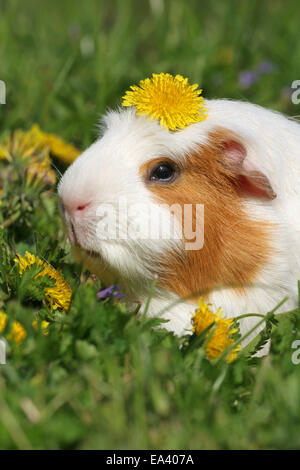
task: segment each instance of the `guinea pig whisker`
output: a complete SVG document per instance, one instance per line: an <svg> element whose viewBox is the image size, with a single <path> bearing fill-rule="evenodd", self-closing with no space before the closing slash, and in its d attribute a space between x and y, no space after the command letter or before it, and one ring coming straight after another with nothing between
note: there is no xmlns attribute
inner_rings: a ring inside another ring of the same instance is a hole
<svg viewBox="0 0 300 470"><path fill-rule="evenodd" d="M62 173L54 163L52 160L51 165L60 178L64 175Z"/></svg>

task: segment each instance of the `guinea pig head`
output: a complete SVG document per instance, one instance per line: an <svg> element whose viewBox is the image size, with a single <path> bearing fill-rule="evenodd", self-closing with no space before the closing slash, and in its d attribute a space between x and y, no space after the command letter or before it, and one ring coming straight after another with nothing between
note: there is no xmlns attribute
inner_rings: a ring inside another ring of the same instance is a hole
<svg viewBox="0 0 300 470"><path fill-rule="evenodd" d="M140 170L147 162L167 155L171 159L175 146L168 133L156 122L151 122L145 118L136 116L135 109L109 112L103 119L100 138L78 157L65 173L60 182L58 190L61 211L69 238L73 247L73 253L77 259L81 257L88 268L109 282L125 279L124 283L140 283L145 287L145 278L150 281L159 267L161 257L171 246L175 248L182 241L175 239L161 238L156 229L168 232L169 224L175 231L180 229L180 221L170 216L168 209L158 204L145 182Z"/></svg>
<svg viewBox="0 0 300 470"><path fill-rule="evenodd" d="M146 289L157 274L159 286L177 294L182 297L220 285L242 286L252 282L262 266L268 259L271 249L271 228L269 223L253 219L246 208L248 199L271 200L276 197L268 177L247 160L247 146L241 137L228 129L199 123L177 132L168 132L156 122L137 116L134 109L130 109L109 113L104 117L101 137L84 152L70 167L63 176L58 189L61 208L67 231L75 254L83 256L86 267L110 282L120 279L125 287L129 285ZM198 236L201 241L200 245L192 246ZM186 233L192 234L195 238L187 237Z"/></svg>

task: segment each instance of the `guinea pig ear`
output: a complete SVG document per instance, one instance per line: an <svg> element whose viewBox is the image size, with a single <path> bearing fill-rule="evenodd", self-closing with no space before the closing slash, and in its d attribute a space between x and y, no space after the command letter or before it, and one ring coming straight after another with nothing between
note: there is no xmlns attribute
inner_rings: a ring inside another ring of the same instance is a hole
<svg viewBox="0 0 300 470"><path fill-rule="evenodd" d="M239 142L233 139L230 139L223 142L221 147L222 155L222 163L226 169L230 170L230 172L236 175L241 191L252 196L271 200L276 198L276 194L273 189L269 180L266 175L253 166L246 158L247 154L246 148Z"/></svg>

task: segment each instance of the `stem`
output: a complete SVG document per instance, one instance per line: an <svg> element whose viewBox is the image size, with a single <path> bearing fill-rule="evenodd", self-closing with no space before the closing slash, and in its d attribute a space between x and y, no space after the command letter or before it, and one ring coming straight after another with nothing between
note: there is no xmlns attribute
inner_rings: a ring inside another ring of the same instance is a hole
<svg viewBox="0 0 300 470"><path fill-rule="evenodd" d="M234 317L234 320L238 320L248 317L258 317L265 318L266 316L267 315L259 314L244 314L236 317Z"/></svg>
<svg viewBox="0 0 300 470"><path fill-rule="evenodd" d="M7 220L2 223L2 227L5 229L7 228L17 220L21 214L21 211L18 211L18 212L14 214L11 218Z"/></svg>
<svg viewBox="0 0 300 470"><path fill-rule="evenodd" d="M241 338L237 340L229 347L214 361L213 360L213 364L217 364L219 362L230 353L231 350L233 349L255 331L262 323L266 321L266 317L268 316L266 316L261 320L252 328Z"/></svg>
<svg viewBox="0 0 300 470"><path fill-rule="evenodd" d="M157 281L157 279L153 279L155 280L151 283L151 285L147 299L142 316L143 318L145 317L147 313L149 308L150 302L153 296Z"/></svg>
<svg viewBox="0 0 300 470"><path fill-rule="evenodd" d="M241 338L237 340L220 355L213 363L214 364L218 363L221 360L228 355L230 351L243 341L249 336L264 322L268 320L283 303L285 303L288 298L289 297L286 297L269 312L265 315L257 314L249 314L241 315L239 318L243 317L244 318L248 316L258 316L263 318Z"/></svg>

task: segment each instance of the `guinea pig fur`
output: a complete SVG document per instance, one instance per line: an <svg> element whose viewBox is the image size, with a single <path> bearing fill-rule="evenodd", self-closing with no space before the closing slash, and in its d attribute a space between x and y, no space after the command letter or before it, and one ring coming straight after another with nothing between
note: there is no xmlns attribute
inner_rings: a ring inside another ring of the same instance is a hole
<svg viewBox="0 0 300 470"><path fill-rule="evenodd" d="M101 136L75 160L62 177L58 190L63 216L76 259L82 259L86 267L107 284L118 282L129 303L139 301L142 305L146 302L152 282L157 278L157 284L148 312L148 316L159 316L169 321L162 326L180 336L191 331L191 316L197 305L197 293L205 291L204 299L216 310L220 307L228 318L248 313L267 314L287 295L287 300L277 312L293 309L297 304L297 281L300 276L300 125L293 120L255 104L225 100L206 100L208 111L207 119L175 132L168 131L147 116L137 116L135 107L110 111L102 119ZM202 205L204 213L203 242L201 249L185 249L185 241L181 236L171 238L147 236L149 227L156 228L160 222L166 229L171 225L178 235L183 232L183 218L169 209L174 204L181 209L185 205ZM132 234L128 237L128 219L124 221L125 202L128 207L134 206ZM240 321L241 333L245 333L257 323L258 318L250 317ZM108 232L101 234L99 223L104 217L103 207L107 209L105 215ZM158 165L163 176L170 174L171 178L154 178Z"/></svg>

